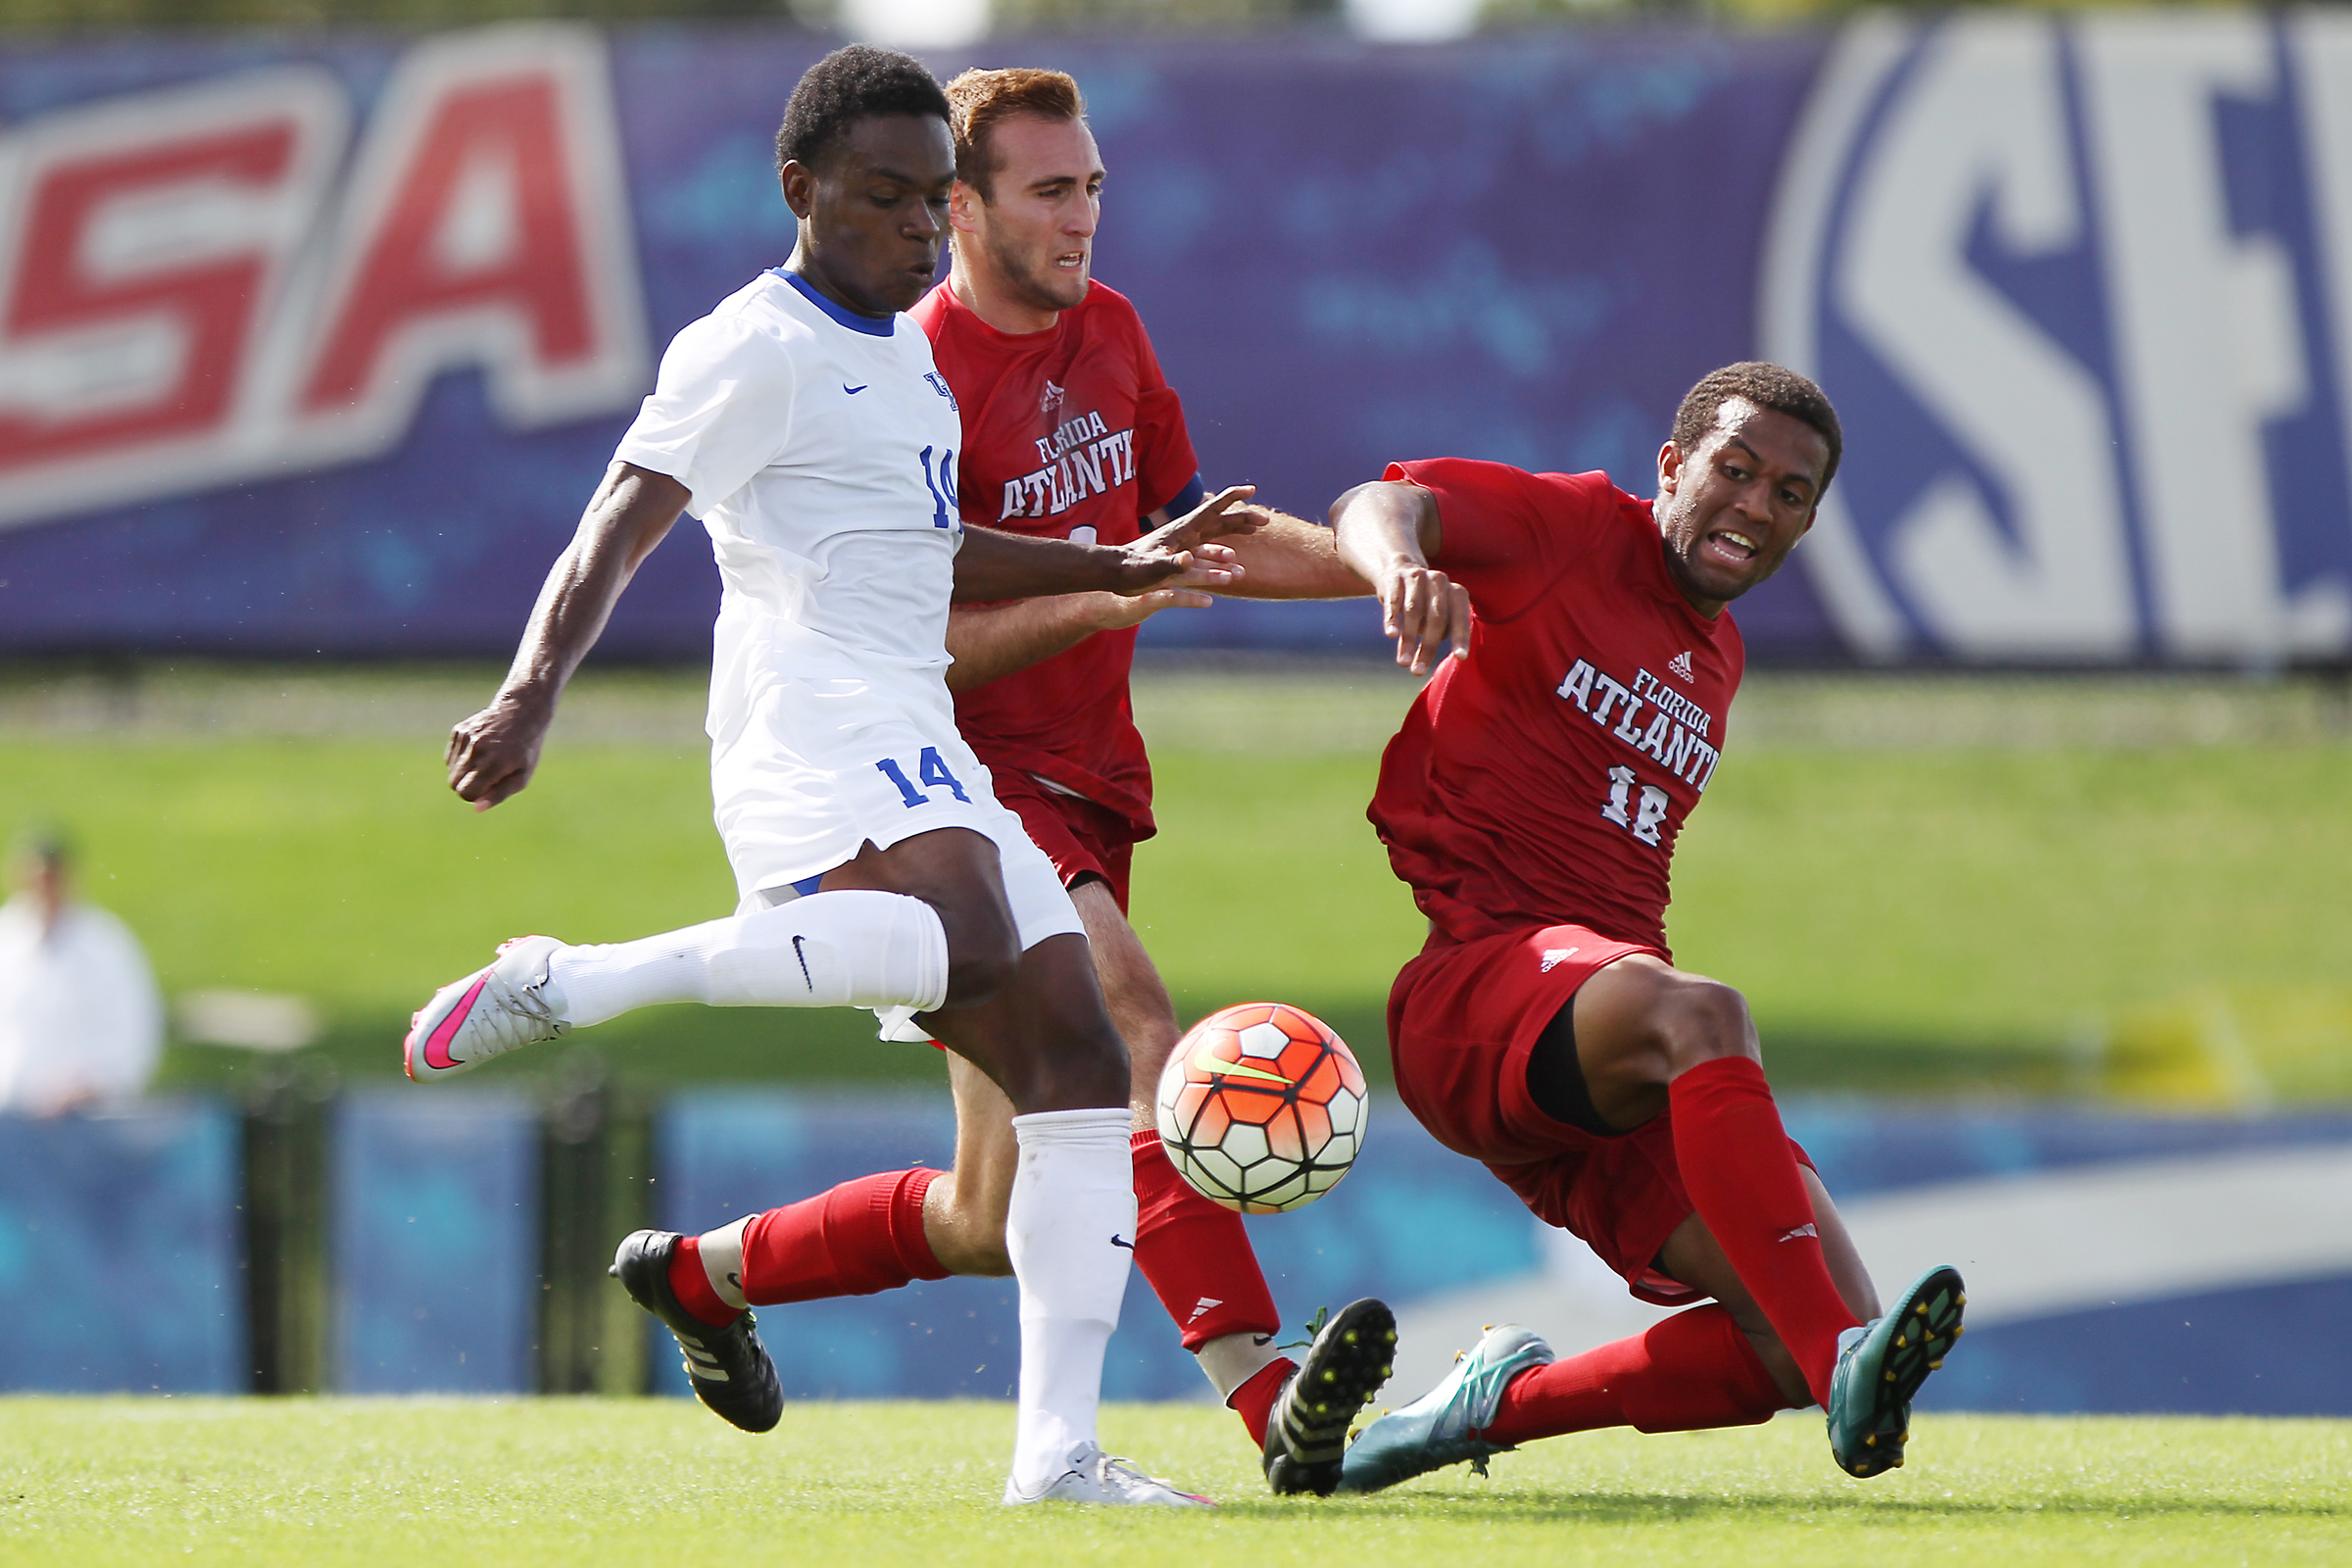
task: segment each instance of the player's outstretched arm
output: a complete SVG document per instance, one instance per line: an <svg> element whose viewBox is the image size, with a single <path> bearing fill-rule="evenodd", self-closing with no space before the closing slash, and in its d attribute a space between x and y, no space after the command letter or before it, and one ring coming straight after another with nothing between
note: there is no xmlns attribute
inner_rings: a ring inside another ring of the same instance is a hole
<svg viewBox="0 0 2352 1568"><path fill-rule="evenodd" d="M1209 608L1213 597L1198 590L1161 588L1131 596L1102 592L1032 598L995 605L958 605L952 608L946 642L954 662L945 675L948 688L960 693L1066 652L1095 632L1135 626L1165 608Z"/></svg>
<svg viewBox="0 0 2352 1568"><path fill-rule="evenodd" d="M587 507L573 539L547 576L512 666L489 706L455 726L445 752L451 788L482 811L520 791L529 781L564 686L599 637L616 602L642 562L667 533L691 497L686 485L666 475L616 461Z"/></svg>
<svg viewBox="0 0 2352 1568"><path fill-rule="evenodd" d="M1344 599L1372 594L1372 584L1353 570L1340 557L1333 529L1270 509L1263 509L1266 521L1257 531L1235 539L1232 547L1246 573L1243 581L1222 592L1227 597L1272 600Z"/></svg>
<svg viewBox="0 0 2352 1568"><path fill-rule="evenodd" d="M960 602L982 602L1101 591L1131 598L1159 589L1222 589L1240 580L1242 571L1229 547L1207 541L1256 528L1260 516L1243 504L1252 491L1245 485L1224 490L1185 517L1125 546L1106 546L1012 534L985 527L966 528L956 558L954 598Z"/></svg>
<svg viewBox="0 0 2352 1568"><path fill-rule="evenodd" d="M1334 502L1329 512L1338 557L1350 570L1371 584L1383 603L1385 634L1397 639L1396 662L1416 674L1427 674L1442 657L1447 639L1466 646L1471 624L1468 592L1429 564L1441 549L1441 522L1435 495L1418 485L1377 480L1347 491Z"/></svg>

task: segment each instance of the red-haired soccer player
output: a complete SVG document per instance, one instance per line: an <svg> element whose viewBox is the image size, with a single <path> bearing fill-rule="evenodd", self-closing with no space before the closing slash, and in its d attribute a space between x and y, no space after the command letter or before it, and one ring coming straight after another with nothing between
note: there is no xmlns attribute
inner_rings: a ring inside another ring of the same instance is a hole
<svg viewBox="0 0 2352 1568"><path fill-rule="evenodd" d="M1399 1096L1442 1144L1486 1162L1540 1218L1579 1235L1646 1301L1693 1305L1643 1334L1563 1360L1524 1327L1494 1328L1434 1391L1369 1426L1344 1458L1344 1487L1364 1492L1541 1437L1624 1424L1654 1433L1745 1424L1817 1401L1827 1406L1833 1456L1857 1477L1901 1464L1911 1396L1961 1331L1961 1281L1948 1267L1929 1271L1882 1318L1869 1276L1818 1177L1782 1129L1743 999L1729 987L1673 968L1663 930L1670 859L1681 825L1713 775L1744 654L1726 606L1776 570L1809 525L1840 454L1838 417L1818 386L1777 366L1749 363L1713 371L1688 394L1659 455L1655 503L1619 491L1604 474L1533 474L1497 464L1448 460L1399 464L1331 508L1340 554L1379 593L1402 664L1425 671L1449 637L1456 644L1388 748L1370 815L1432 928L1428 944L1395 983L1389 1020Z"/></svg>
<svg viewBox="0 0 2352 1568"><path fill-rule="evenodd" d="M1353 1302L1333 1317L1304 1354L1305 1373L1277 1348L1277 1311L1239 1216L1196 1194L1173 1169L1152 1129L1153 1089L1180 1028L1160 977L1125 917L1132 845L1152 833L1149 761L1129 710L1128 679L1135 626L1159 609L1209 605L1204 594L1176 589L1124 600L1103 592L955 608L947 634L957 727L989 771L994 791L1053 862L1083 921L1106 1003L1131 1055L1137 1261L1211 1383L1246 1422L1275 1491L1330 1493L1338 1482L1346 1430L1388 1373L1395 1320L1380 1301ZM958 172L951 199L952 275L912 309L963 417L956 502L965 526L1117 547L1204 504L1182 411L1132 305L1089 275L1102 169L1075 82L1060 72L969 71L948 85ZM947 1059L959 1121L954 1169L881 1172L757 1218L745 1232L702 1240L705 1267L727 1298L738 1259L759 1278L750 1298L776 1302L885 1289L918 1278L1007 1273L1005 1220L1019 1159L1009 1100L986 1076L953 1054ZM1263 597L1345 597L1366 590L1339 562L1327 528L1259 510L1257 531L1226 538L1247 571L1237 588ZM901 1012L884 1020L897 1038L923 1038Z"/></svg>

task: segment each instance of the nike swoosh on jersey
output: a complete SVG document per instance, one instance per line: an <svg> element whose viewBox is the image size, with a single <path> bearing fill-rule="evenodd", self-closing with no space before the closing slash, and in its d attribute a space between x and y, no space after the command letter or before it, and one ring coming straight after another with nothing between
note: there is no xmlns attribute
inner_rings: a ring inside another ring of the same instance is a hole
<svg viewBox="0 0 2352 1568"><path fill-rule="evenodd" d="M1197 1069L1209 1074L1256 1079L1289 1087L1292 1081L1275 1072L1244 1063L1230 1062L1216 1056L1212 1047L1205 1046L1196 1053L1193 1064Z"/></svg>
<svg viewBox="0 0 2352 1568"><path fill-rule="evenodd" d="M845 383L844 390L846 394L855 395L867 389L870 383L857 386L851 386Z"/></svg>

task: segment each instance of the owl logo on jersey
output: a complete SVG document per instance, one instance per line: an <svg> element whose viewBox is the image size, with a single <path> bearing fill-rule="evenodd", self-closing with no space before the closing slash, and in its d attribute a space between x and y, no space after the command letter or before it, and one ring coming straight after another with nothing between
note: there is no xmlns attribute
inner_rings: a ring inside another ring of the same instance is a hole
<svg viewBox="0 0 2352 1568"><path fill-rule="evenodd" d="M952 409L959 414L960 408L949 384L943 376L935 370L924 372L924 379L938 394L949 401Z"/></svg>
<svg viewBox="0 0 2352 1568"><path fill-rule="evenodd" d="M1049 416L1058 412L1062 405L1065 393L1063 388L1048 378L1044 384L1044 390L1041 396L1040 414Z"/></svg>

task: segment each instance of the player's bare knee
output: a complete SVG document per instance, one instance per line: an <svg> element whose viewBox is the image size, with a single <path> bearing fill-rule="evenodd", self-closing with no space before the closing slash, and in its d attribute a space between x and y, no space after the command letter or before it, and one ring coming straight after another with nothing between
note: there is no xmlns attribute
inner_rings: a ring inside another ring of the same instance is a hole
<svg viewBox="0 0 2352 1568"><path fill-rule="evenodd" d="M1017 939L1009 928L994 930L995 922L984 922L978 930L950 928L948 983L944 1005L949 1008L971 1007L987 1003L1011 984L1019 971L1020 954Z"/></svg>
<svg viewBox="0 0 2352 1568"><path fill-rule="evenodd" d="M1755 1034L1743 996L1735 989L1704 977L1676 974L1659 991L1651 1005L1651 1027L1662 1048L1669 1075L1674 1077L1705 1061L1733 1055L1758 1056Z"/></svg>

